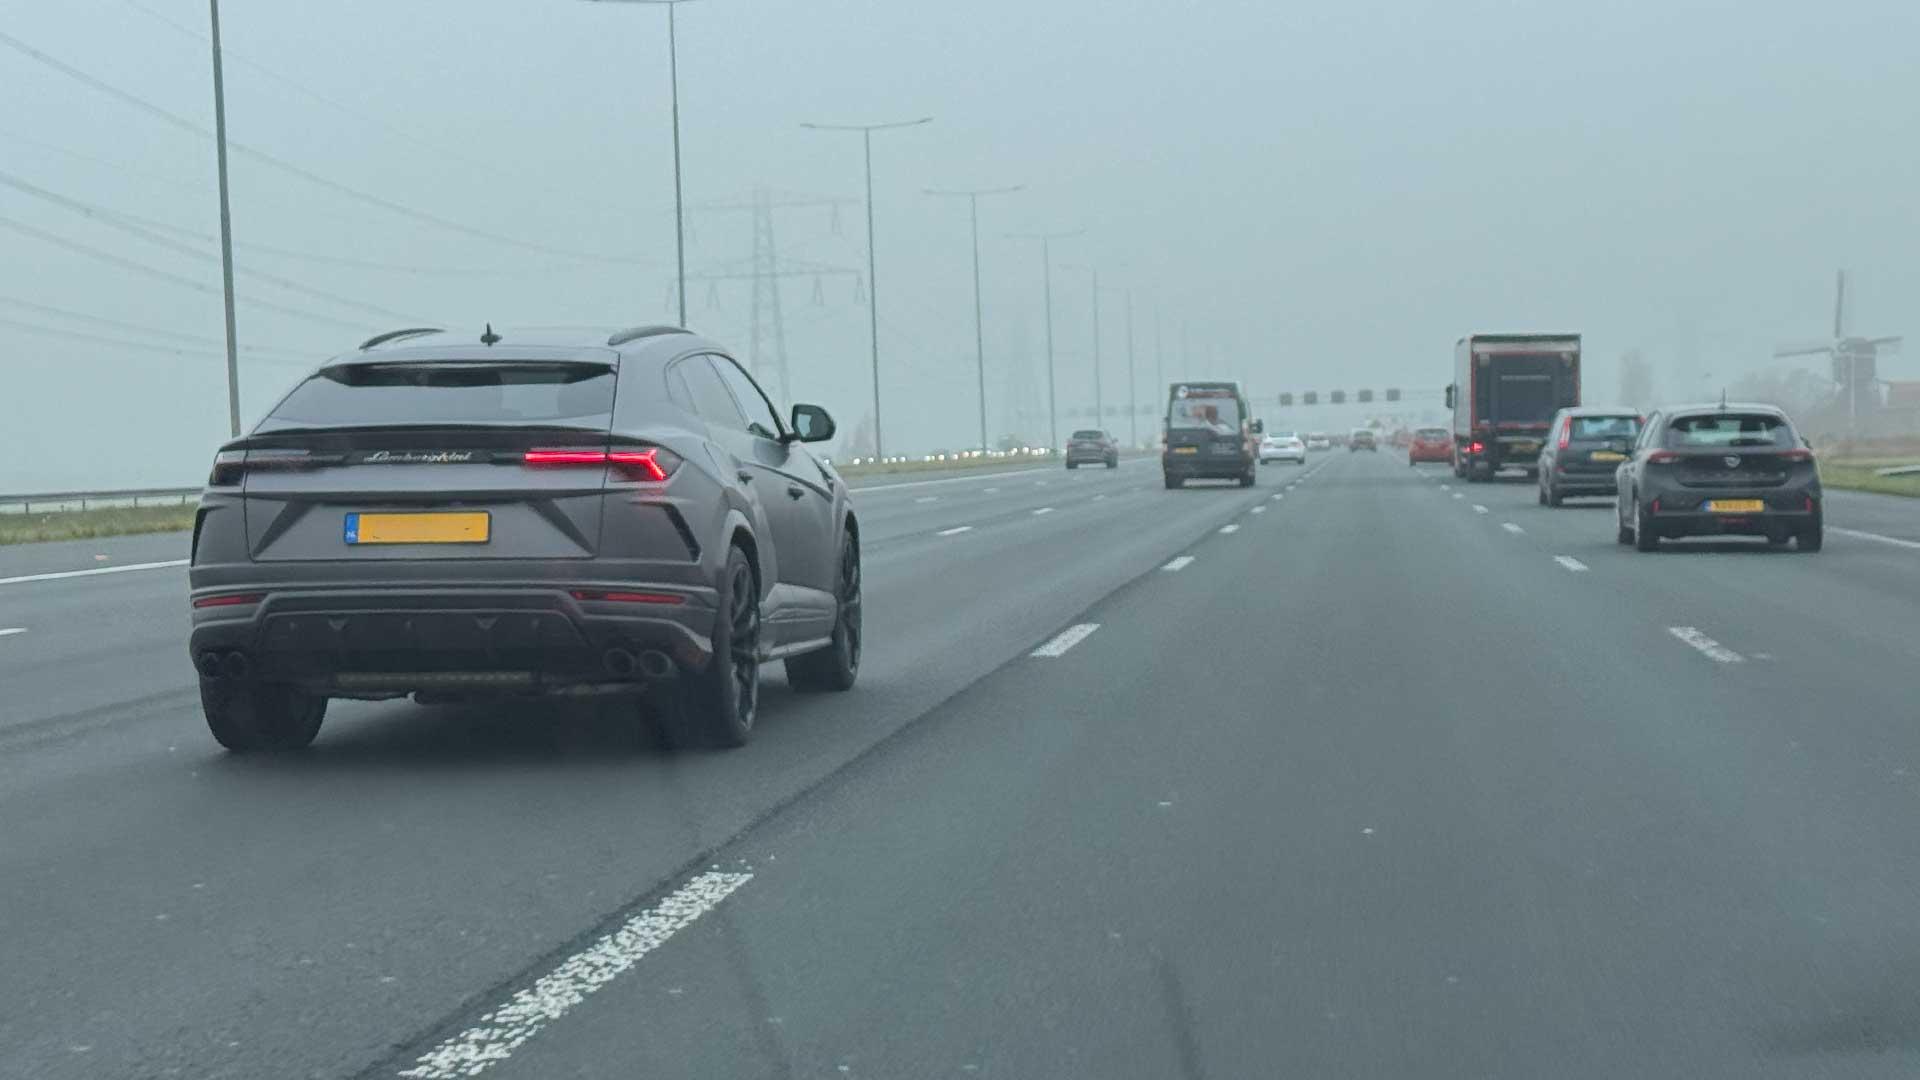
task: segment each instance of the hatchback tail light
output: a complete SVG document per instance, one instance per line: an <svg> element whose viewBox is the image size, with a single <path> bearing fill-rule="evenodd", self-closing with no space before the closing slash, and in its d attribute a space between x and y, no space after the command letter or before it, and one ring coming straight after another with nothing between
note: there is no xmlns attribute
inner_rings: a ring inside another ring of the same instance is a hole
<svg viewBox="0 0 1920 1080"><path fill-rule="evenodd" d="M1570 417L1563 421L1557 442L1557 448L1564 450L1569 446L1571 429L1572 418Z"/></svg>
<svg viewBox="0 0 1920 1080"><path fill-rule="evenodd" d="M1779 456L1783 462L1810 462L1814 460L1813 451L1803 448L1783 450Z"/></svg>
<svg viewBox="0 0 1920 1080"><path fill-rule="evenodd" d="M629 479L648 482L660 482L668 479L681 463L680 457L662 447L607 450L576 448L533 449L525 452L523 459L525 465L539 467L609 466L619 469Z"/></svg>
<svg viewBox="0 0 1920 1080"><path fill-rule="evenodd" d="M1670 464L1679 462L1681 455L1673 451L1662 450L1650 453L1647 458L1647 464Z"/></svg>

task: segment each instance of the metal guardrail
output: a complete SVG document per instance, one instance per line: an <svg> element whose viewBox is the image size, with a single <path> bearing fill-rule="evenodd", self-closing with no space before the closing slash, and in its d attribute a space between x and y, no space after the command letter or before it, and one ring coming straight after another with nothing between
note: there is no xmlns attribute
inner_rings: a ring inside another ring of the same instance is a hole
<svg viewBox="0 0 1920 1080"><path fill-rule="evenodd" d="M31 493L27 494L0 494L0 513L31 513L37 507L43 511L78 509L84 510L99 506L135 506L172 503L183 504L198 497L204 489L200 486L189 487Z"/></svg>
<svg viewBox="0 0 1920 1080"><path fill-rule="evenodd" d="M1920 464L1913 464L1880 468L1875 470L1876 475L1883 477L1893 477L1920 474Z"/></svg>

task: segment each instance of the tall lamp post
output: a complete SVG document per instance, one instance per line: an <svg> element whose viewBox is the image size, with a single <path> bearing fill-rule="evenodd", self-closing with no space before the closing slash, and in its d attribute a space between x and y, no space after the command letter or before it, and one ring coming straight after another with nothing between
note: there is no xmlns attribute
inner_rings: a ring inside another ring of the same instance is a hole
<svg viewBox="0 0 1920 1080"><path fill-rule="evenodd" d="M685 327L687 322L687 309L681 143L677 67L677 49L676 6L692 0L588 0L597 3L634 3L664 6L667 11L669 53L675 208L677 281L678 285L678 325Z"/></svg>
<svg viewBox="0 0 1920 1080"><path fill-rule="evenodd" d="M1045 233L1007 234L1010 239L1040 240L1042 246L1043 282L1045 313L1049 416L1049 445L1052 450L1060 449L1057 428L1058 415L1056 401L1055 356L1051 283L1051 260L1050 249L1052 241L1080 236L1086 231L1082 229L1072 231Z"/></svg>
<svg viewBox="0 0 1920 1080"><path fill-rule="evenodd" d="M976 331L976 352L979 416L979 446L983 452L989 448L985 401L983 313L980 265L978 202L979 196L1015 193L1023 189L1024 184L1005 187L955 190L925 188L926 194L947 197L965 197L969 202L972 244L974 299Z"/></svg>
<svg viewBox="0 0 1920 1080"><path fill-rule="evenodd" d="M872 132L924 125L932 121L932 117L922 117L915 120L862 125L849 125L802 123L803 128L822 131L856 131L862 133L865 170L867 231L869 268L867 281L870 322L870 350L871 354L875 457L883 456L883 446L877 330L878 297L874 235L871 138Z"/></svg>
<svg viewBox="0 0 1920 1080"><path fill-rule="evenodd" d="M229 196L227 143L224 102L224 83L218 0L209 0L211 31L211 51L215 116L218 195L223 283L224 321L230 437L237 438L240 433L240 410L238 384L234 273Z"/></svg>

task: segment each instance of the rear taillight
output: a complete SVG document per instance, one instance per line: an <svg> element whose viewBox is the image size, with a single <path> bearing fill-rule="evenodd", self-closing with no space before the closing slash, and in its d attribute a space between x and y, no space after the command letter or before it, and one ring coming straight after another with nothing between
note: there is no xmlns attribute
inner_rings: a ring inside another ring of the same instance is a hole
<svg viewBox="0 0 1920 1080"><path fill-rule="evenodd" d="M1801 448L1782 451L1779 456L1782 461L1789 462L1810 462L1814 460L1813 451L1806 449Z"/></svg>
<svg viewBox="0 0 1920 1080"><path fill-rule="evenodd" d="M575 599L583 601L596 601L677 605L684 603L685 597L677 594L648 592L574 590L571 594Z"/></svg>
<svg viewBox="0 0 1920 1080"><path fill-rule="evenodd" d="M1659 497L1655 497L1650 504L1650 512L1658 514L1661 510L1661 500Z"/></svg>
<svg viewBox="0 0 1920 1080"><path fill-rule="evenodd" d="M1557 448L1563 450L1567 448L1570 441L1570 437L1572 418L1571 417L1564 419L1557 441Z"/></svg>
<svg viewBox="0 0 1920 1080"><path fill-rule="evenodd" d="M246 450L222 450L217 453L208 483L214 487L229 487L238 485L246 473L254 471L306 469L339 462L343 456L338 454L315 455L312 451L301 449L270 448Z"/></svg>
<svg viewBox="0 0 1920 1080"><path fill-rule="evenodd" d="M192 602L192 607L196 609L257 604L264 599L264 594L223 594L196 598Z"/></svg>
<svg viewBox="0 0 1920 1080"><path fill-rule="evenodd" d="M607 450L562 448L558 449L533 449L525 452L523 460L526 465L543 467L610 466L617 468L630 479L647 482L660 482L668 479L681 462L680 457L661 447Z"/></svg>
<svg viewBox="0 0 1920 1080"><path fill-rule="evenodd" d="M1670 464L1680 461L1681 454L1672 451L1662 450L1650 453L1646 459L1648 464Z"/></svg>
<svg viewBox="0 0 1920 1080"><path fill-rule="evenodd" d="M1479 441L1474 441L1469 444L1468 450L1470 454L1481 454L1484 450L1484 444Z"/></svg>

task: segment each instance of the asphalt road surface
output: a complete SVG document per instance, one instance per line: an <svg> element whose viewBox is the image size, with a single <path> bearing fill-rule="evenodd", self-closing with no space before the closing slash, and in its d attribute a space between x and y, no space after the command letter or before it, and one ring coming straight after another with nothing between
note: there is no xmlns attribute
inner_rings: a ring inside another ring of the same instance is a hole
<svg viewBox="0 0 1920 1080"><path fill-rule="evenodd" d="M1834 493L1825 552L1805 555L1748 541L1687 541L1649 556L1615 545L1609 500L1545 510L1526 483L1468 485L1394 454L1331 452L1261 470L1259 486L1162 489L1155 464L949 477L862 491L869 653L854 693L795 697L772 664L756 740L740 752L667 753L635 726L549 705L483 709L337 702L311 751L278 759L225 757L204 733L185 652L184 570L178 535L0 550L0 1076L41 1077L1545 1077L1913 1077L1920 1059L1920 502Z"/></svg>

